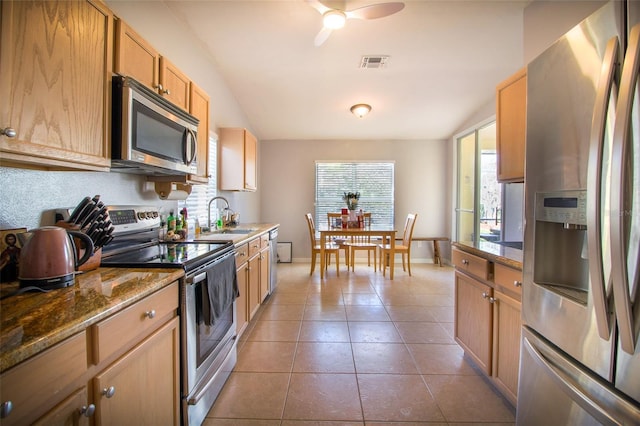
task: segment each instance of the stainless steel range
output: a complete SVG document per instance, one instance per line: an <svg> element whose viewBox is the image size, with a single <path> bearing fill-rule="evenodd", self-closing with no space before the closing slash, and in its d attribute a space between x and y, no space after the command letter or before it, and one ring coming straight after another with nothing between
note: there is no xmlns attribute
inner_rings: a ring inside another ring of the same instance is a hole
<svg viewBox="0 0 640 426"><path fill-rule="evenodd" d="M201 243L197 242L166 243L159 240L160 216L157 208L142 206L108 206L109 216L115 227L113 242L104 247L101 266L120 267L183 268L186 273L180 287L181 346L182 408L182 424L200 426L237 361L236 349L235 300L238 292L235 270L235 250L232 242Z"/></svg>

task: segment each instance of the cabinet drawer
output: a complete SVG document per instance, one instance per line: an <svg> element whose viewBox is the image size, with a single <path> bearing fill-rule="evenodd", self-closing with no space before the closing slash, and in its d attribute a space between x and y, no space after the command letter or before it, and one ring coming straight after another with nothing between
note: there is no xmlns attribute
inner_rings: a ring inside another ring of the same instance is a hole
<svg viewBox="0 0 640 426"><path fill-rule="evenodd" d="M474 275L482 279L487 280L490 278L490 271L491 273L490 263L488 260L471 254L455 248L452 249L452 259L454 266L460 270L462 270Z"/></svg>
<svg viewBox="0 0 640 426"><path fill-rule="evenodd" d="M249 257L251 257L255 255L260 251L261 247L261 241L260 237L257 237L250 241L249 242Z"/></svg>
<svg viewBox="0 0 640 426"><path fill-rule="evenodd" d="M30 424L52 407L68 396L71 391L66 389L71 386L76 387L87 369L87 349L86 334L84 331L74 336L69 338L31 359L24 362L2 374L0 381L2 385L2 403L11 401L13 407L9 415L1 421L3 425L22 424Z"/></svg>
<svg viewBox="0 0 640 426"><path fill-rule="evenodd" d="M494 280L495 284L514 297L519 301L521 301L522 285L522 271L496 263L494 267Z"/></svg>
<svg viewBox="0 0 640 426"><path fill-rule="evenodd" d="M261 248L265 248L269 246L269 235L270 234L266 233L260 236L261 242Z"/></svg>
<svg viewBox="0 0 640 426"><path fill-rule="evenodd" d="M236 267L238 267L247 262L247 261L249 257L249 245L247 242L236 247Z"/></svg>
<svg viewBox="0 0 640 426"><path fill-rule="evenodd" d="M175 282L116 314L111 317L100 322L92 327L93 335L93 362L97 365L111 355L117 351L130 348L136 343L136 338L142 338L154 329L162 325L167 315L176 312L179 302L178 283Z"/></svg>

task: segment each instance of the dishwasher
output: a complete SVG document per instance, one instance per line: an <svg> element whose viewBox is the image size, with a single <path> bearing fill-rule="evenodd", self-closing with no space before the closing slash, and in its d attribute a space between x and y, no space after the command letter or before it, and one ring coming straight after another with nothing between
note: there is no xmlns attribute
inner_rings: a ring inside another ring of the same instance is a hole
<svg viewBox="0 0 640 426"><path fill-rule="evenodd" d="M269 232L270 256L270 277L269 294L273 294L277 286L277 266L278 260L277 247L278 231L278 227Z"/></svg>

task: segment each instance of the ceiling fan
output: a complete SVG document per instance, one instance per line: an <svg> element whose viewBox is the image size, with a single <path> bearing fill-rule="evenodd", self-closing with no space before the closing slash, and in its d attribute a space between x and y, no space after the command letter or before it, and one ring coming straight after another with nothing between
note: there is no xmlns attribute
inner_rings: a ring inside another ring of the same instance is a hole
<svg viewBox="0 0 640 426"><path fill-rule="evenodd" d="M367 20L376 19L388 16L401 11L405 5L401 2L392 2L375 4L354 9L349 11L345 10L345 1L333 1L307 0L308 3L317 10L323 17L323 27L316 36L314 42L316 46L322 45L328 38L332 31L343 27L347 19L362 19ZM336 7L329 7L323 3L334 5Z"/></svg>

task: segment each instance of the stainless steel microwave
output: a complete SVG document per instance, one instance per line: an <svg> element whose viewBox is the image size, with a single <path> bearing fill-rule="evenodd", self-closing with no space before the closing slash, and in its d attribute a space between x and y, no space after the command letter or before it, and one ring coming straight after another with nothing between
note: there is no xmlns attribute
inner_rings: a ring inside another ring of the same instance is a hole
<svg viewBox="0 0 640 426"><path fill-rule="evenodd" d="M176 106L145 86L130 77L113 76L112 107L112 171L151 174L170 175L181 174L197 174L197 129L199 120Z"/></svg>

